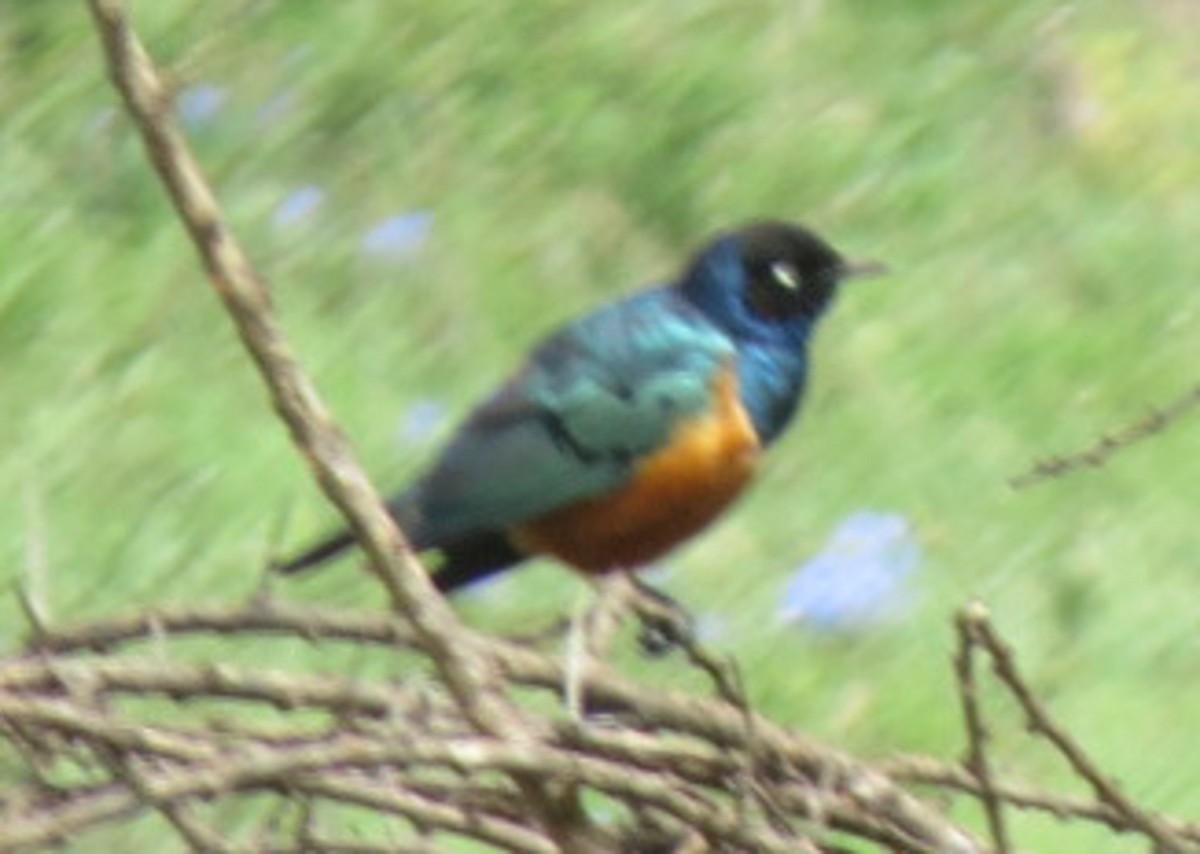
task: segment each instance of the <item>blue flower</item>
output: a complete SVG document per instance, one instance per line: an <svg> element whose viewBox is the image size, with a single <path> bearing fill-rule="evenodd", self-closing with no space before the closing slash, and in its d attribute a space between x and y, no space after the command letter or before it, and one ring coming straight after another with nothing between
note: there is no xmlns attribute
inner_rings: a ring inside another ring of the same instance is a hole
<svg viewBox="0 0 1200 854"><path fill-rule="evenodd" d="M272 217L272 222L276 229L283 230L292 228L311 218L324 203L326 195L324 190L314 185L306 185L290 193L276 208Z"/></svg>
<svg viewBox="0 0 1200 854"><path fill-rule="evenodd" d="M227 99L227 90L213 84L199 83L183 89L176 98L176 109L183 123L194 130L210 123L222 109Z"/></svg>
<svg viewBox="0 0 1200 854"><path fill-rule="evenodd" d="M802 624L825 633L851 633L864 630L896 616L912 601L907 582L921 560L921 550L907 521L897 514L864 511L852 514L838 526L822 551L798 569L785 590L781 613L783 621Z"/></svg>
<svg viewBox="0 0 1200 854"><path fill-rule="evenodd" d="M425 243L431 230L434 215L427 211L414 211L385 219L369 229L362 239L360 248L363 255L375 259L394 262L411 260Z"/></svg>
<svg viewBox="0 0 1200 854"><path fill-rule="evenodd" d="M399 424L397 434L399 441L406 445L417 445L426 443L443 427L447 419L447 409L440 403L431 399L416 402L404 411Z"/></svg>

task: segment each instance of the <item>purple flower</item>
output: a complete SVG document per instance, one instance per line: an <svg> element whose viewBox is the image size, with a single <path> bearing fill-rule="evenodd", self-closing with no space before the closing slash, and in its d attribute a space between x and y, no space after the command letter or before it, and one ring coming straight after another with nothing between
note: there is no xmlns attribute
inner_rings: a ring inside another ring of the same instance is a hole
<svg viewBox="0 0 1200 854"><path fill-rule="evenodd" d="M411 260L425 243L432 227L433 213L426 211L415 211L384 219L368 230L361 242L360 247L362 255L382 261L401 262Z"/></svg>
<svg viewBox="0 0 1200 854"><path fill-rule="evenodd" d="M319 208L323 205L326 195L324 190L314 185L306 185L292 192L277 206L272 218L273 224L277 230L284 230L296 227L312 217Z"/></svg>
<svg viewBox="0 0 1200 854"><path fill-rule="evenodd" d="M210 123L222 109L227 99L227 90L213 84L199 83L183 89L176 98L176 109L183 123L194 130Z"/></svg>
<svg viewBox="0 0 1200 854"><path fill-rule="evenodd" d="M921 560L921 551L908 523L901 515L865 511L852 514L839 525L821 552L798 569L786 589L780 615L785 622L800 623L825 633L852 633L867 629L897 615L911 602L911 592L905 584Z"/></svg>

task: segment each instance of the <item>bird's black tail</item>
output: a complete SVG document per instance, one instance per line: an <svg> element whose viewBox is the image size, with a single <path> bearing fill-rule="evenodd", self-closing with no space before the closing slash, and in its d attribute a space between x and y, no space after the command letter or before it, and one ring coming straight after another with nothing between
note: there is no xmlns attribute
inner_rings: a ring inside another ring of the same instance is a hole
<svg viewBox="0 0 1200 854"><path fill-rule="evenodd" d="M506 570L528 557L516 549L506 535L500 532L482 532L446 541L436 538L425 521L418 502L409 493L395 498L388 505L389 510L407 536L413 549L418 552L436 551L441 556L432 579L442 593L449 593ZM274 571L288 575L296 574L321 565L355 546L357 541L349 531L343 531L319 542L295 556L273 564Z"/></svg>
<svg viewBox="0 0 1200 854"><path fill-rule="evenodd" d="M272 569L280 574L291 575L322 565L356 545L355 537L346 529L317 543L295 556L273 564ZM387 507L394 519L404 532L415 549L421 551L430 547L425 541L426 537L418 505L410 493L405 493L388 500Z"/></svg>
<svg viewBox="0 0 1200 854"><path fill-rule="evenodd" d="M501 533L485 532L442 547L443 562L433 574L433 582L439 591L448 594L505 571L524 560L526 556L514 548L509 539Z"/></svg>
<svg viewBox="0 0 1200 854"><path fill-rule="evenodd" d="M272 568L278 573L291 575L318 566L335 557L355 544L354 536L348 532L343 532L319 543L300 554L286 561L274 564Z"/></svg>

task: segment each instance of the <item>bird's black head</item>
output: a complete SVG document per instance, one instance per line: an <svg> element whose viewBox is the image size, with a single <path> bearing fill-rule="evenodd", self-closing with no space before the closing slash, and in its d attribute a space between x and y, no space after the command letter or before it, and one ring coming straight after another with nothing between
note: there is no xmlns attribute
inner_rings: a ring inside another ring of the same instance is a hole
<svg viewBox="0 0 1200 854"><path fill-rule="evenodd" d="M851 265L825 241L802 226L776 221L760 221L718 236L695 255L679 285L684 295L720 325L735 335L758 338L803 339L832 301L841 281L849 276L880 270L878 265Z"/></svg>
<svg viewBox="0 0 1200 854"><path fill-rule="evenodd" d="M765 222L750 225L732 234L739 245L746 278L744 300L755 315L767 321L785 321L797 315L818 316L833 297L845 264L840 255L819 237L804 228L784 223Z"/></svg>

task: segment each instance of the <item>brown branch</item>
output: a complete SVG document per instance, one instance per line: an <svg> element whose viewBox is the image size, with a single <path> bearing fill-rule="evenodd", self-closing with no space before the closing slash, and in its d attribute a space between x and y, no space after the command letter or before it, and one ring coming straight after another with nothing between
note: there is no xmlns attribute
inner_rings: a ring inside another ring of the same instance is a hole
<svg viewBox="0 0 1200 854"><path fill-rule="evenodd" d="M14 696L0 693L0 721L75 738L120 754L137 753L177 762L209 761L218 756L212 745L202 740L186 737L157 728L148 728L134 723L109 718L93 710L81 708L77 703L62 699L31 696Z"/></svg>
<svg viewBox="0 0 1200 854"><path fill-rule="evenodd" d="M507 699L481 644L459 621L437 593L326 409L310 379L304 374L274 316L269 290L224 222L212 192L172 118L168 93L132 26L120 0L88 0L113 80L142 136L148 154L245 347L257 365L275 407L329 499L338 507L362 546L397 611L405 616L467 717L481 732L521 740L528 737L521 714ZM566 843L585 832L581 809L570 793L554 793L526 780L532 803Z"/></svg>
<svg viewBox="0 0 1200 854"><path fill-rule="evenodd" d="M875 827L862 817L873 814L898 831L899 837L926 841L930 848L946 851L975 850L968 836L881 776L842 754L782 728L754 714L748 726L746 711L722 702L662 689L648 690L595 661L584 676L589 709L626 720L638 728L675 732L737 754L751 748L834 795L823 809L832 825L852 833ZM308 639L404 646L411 638L395 629L395 621L377 613L303 607L260 601L238 609L163 609L136 617L115 618L68 631L48 630L35 640L37 651L63 653L97 648L110 651L126 643L158 636L197 632L277 634ZM369 685L330 678L249 672L238 668L189 665L163 667L153 662L120 663L94 662L105 690L154 691L181 697L214 694L271 703L282 708L314 706L346 713L383 717L389 708L389 693ZM560 663L534 651L493 638L491 654L501 674L515 683L558 693L566 676ZM28 660L0 668L0 690L7 684L55 684L54 672Z"/></svg>
<svg viewBox="0 0 1200 854"><path fill-rule="evenodd" d="M327 749L330 731L284 736L229 724L182 732L95 719L78 713L73 698L157 693L180 701L210 697L269 704L285 710L324 709L346 719L362 738L395 748L396 734L428 733L434 743L471 734L465 722L454 724L455 706L407 686L157 660L71 658L97 647L112 652L129 643L149 642L161 656L175 637L195 633L275 635L306 644L335 641L409 650L412 636L386 615L258 602L231 609L164 609L133 618L115 618L67 631L50 630L35 640L35 654L0 666L0 720L32 733L78 731L87 741L205 769L227 755L265 746L277 754ZM893 778L939 784L981 796L978 779L965 771L920 777L909 767L876 774L851 759L757 718L751 734L743 712L722 701L641 687L598 663L586 675L586 695L609 716L606 727L582 726L568 719L551 721L536 743L522 746L522 760L502 760L501 771L541 769L550 776L566 774L563 762L599 763L663 787L661 774L675 781L666 788L709 787L715 795L736 798L746 750L762 756L754 780L768 788L771 802L788 821L808 822L805 835L827 827L903 851L979 850L920 804L897 790ZM560 663L518 645L495 641L494 655L502 674L515 684L558 692L564 678ZM1066 809L1071 816L1125 831L1144 832L1143 825L1104 802L1070 814L1071 804L991 780L994 798L1021 808ZM113 803L113 791L88 793L67 819L98 821L148 805L129 801ZM1187 825L1155 817L1162 826L1185 842L1196 838ZM464 789L462 809L480 811L486 803ZM564 777L590 789L597 782L587 773ZM397 781L412 780L405 790L421 795L421 778L400 775ZM684 807L672 819L678 826L698 811ZM782 847L789 831L781 826L769 830ZM492 816L513 818L509 808L497 806ZM727 827L711 825L709 836ZM636 787L624 796L635 800ZM753 825L754 838L764 827Z"/></svg>
<svg viewBox="0 0 1200 854"><path fill-rule="evenodd" d="M569 721L558 722L550 743L638 768L667 769L691 785L735 776L740 765L735 753L749 743L744 721L725 704L662 691L648 692L601 667L589 671L587 693L598 706L653 732L575 726ZM216 673L200 665L167 666L154 662L44 662L28 659L0 668L0 688L48 688L80 678L71 667L95 665L92 691L155 689L176 697L201 696L207 690L293 708L311 705L402 722L395 710L403 705L388 695L403 690L290 674L282 684L275 675L256 673L253 680L234 668L219 668ZM311 642L337 639L346 642L404 646L411 638L394 630L395 622L383 615L291 606L278 603L253 603L241 609L184 609L153 612L138 620L115 618L68 632L50 631L36 641L41 655L82 651L95 647L114 649L124 643L196 632L275 634ZM857 785L851 761L766 724L760 749L814 781L823 779L831 795L810 817L823 814L841 828L861 832L863 823L836 793ZM505 673L519 683L557 690L563 675L558 663L521 647L497 642L496 655ZM1141 830L1107 805L1099 805L1095 811L1077 810L1079 818L1103 822L1114 829ZM993 796L1017 806L1038 808L1026 793L995 783ZM1073 805L1047 796L1042 808L1053 812ZM1182 824L1158 820L1186 840L1193 837ZM877 814L876 802L861 803L861 813ZM404 702L410 708L420 701L411 695ZM975 781L963 791L981 791ZM680 734L664 741L665 730Z"/></svg>
<svg viewBox="0 0 1200 854"><path fill-rule="evenodd" d="M1012 849L1004 819L1001 800L996 796L987 749L989 737L978 694L973 655L977 642L973 634L973 622L969 615L972 605L960 612L956 620L959 642L955 665L968 742L968 751L964 763L965 768L977 781L983 806L995 847L999 854L1009 854Z"/></svg>
<svg viewBox="0 0 1200 854"><path fill-rule="evenodd" d="M334 640L410 648L417 644L412 631L400 622L373 611L350 611L308 606L269 599L252 601L242 606L210 606L147 608L128 614L108 617L70 627L49 627L29 640L29 652L41 655L87 652L104 653L113 652L130 643L143 642L159 633L167 635L200 634L260 634L313 641Z"/></svg>
<svg viewBox="0 0 1200 854"><path fill-rule="evenodd" d="M211 696L267 703L285 709L317 708L395 719L395 726L404 726L388 691L402 691L335 678L158 661L112 661L48 662L29 659L0 668L0 690L57 691L86 672L90 690L99 697L114 693L155 693L181 700ZM820 809L807 815L849 832L865 832L897 842L925 839L937 844L907 846L900 850L968 850L967 843L881 777L857 773L851 761L769 730L763 743L766 750L785 750L779 761L797 758L808 768L819 768L823 781ZM666 770L686 781L698 782L704 769L709 772L707 782L721 787L732 766L722 747L705 748L686 740L676 744L658 739L658 751L647 750L646 735L593 732L564 724L556 741L564 747L585 750L609 761L620 760L623 775L634 774L639 768L652 772ZM174 759L189 759L211 764L241 749L234 745L216 757L210 757L211 748L197 749L181 737L135 725L117 726L83 713L70 714L64 702L23 700L0 707L7 718L105 741L123 749L135 749ZM640 703L635 715L645 727L673 727L693 738L699 720L710 718L725 705L706 700L693 709L686 696L644 691L614 676L602 683L600 694L614 700L626 692L657 698L657 703ZM745 744L745 730L739 716L724 711L730 749ZM558 765L551 761L505 767L557 773ZM124 803L112 806L97 821L130 808ZM282 750L304 749L312 745L292 743L273 744ZM864 814L878 813L879 822L866 821ZM522 748L528 756L541 757L535 748ZM816 803L811 792L803 804ZM588 785L600 786L589 777ZM896 831L885 830L894 822Z"/></svg>
<svg viewBox="0 0 1200 854"><path fill-rule="evenodd" d="M199 821L188 804L169 802L155 803L151 784L137 767L136 760L105 745L101 744L94 747L95 756L108 768L115 779L122 783L135 795L142 804L152 804L192 851L213 854L226 854L235 850L223 837Z"/></svg>
<svg viewBox="0 0 1200 854"><path fill-rule="evenodd" d="M106 52L110 74L142 136L147 151L247 351L255 361L275 407L330 500L340 509L359 539L392 598L395 609L408 617L420 639L444 670L443 675L470 714L494 729L493 717L507 717L490 706L490 680L469 633L433 589L312 384L302 370L273 313L269 290L224 222L212 192L172 118L170 98L118 0L88 0Z"/></svg>
<svg viewBox="0 0 1200 854"><path fill-rule="evenodd" d="M1117 782L1108 778L1066 731L1051 716L1020 674L1011 648L995 631L986 608L977 604L964 609L961 619L971 643L978 645L990 655L997 676L1013 695L1025 714L1027 728L1032 733L1041 735L1054 746L1080 778L1087 782L1099 800L1121 815L1135 828L1154 841L1161 851L1182 852L1191 848L1171 828L1156 816L1142 809L1124 794Z"/></svg>
<svg viewBox="0 0 1200 854"><path fill-rule="evenodd" d="M1045 792L1007 782L994 782L993 791L998 799L1018 809L1045 813L1061 820L1073 819L1100 824L1120 833L1140 833L1140 828L1130 822L1127 817L1107 804L1088 799ZM959 766L920 756L905 756L891 759L878 764L879 771L900 782L936 787L977 797L982 795L981 787L973 774ZM1200 846L1200 824L1181 821L1159 816L1159 821L1178 837Z"/></svg>
<svg viewBox="0 0 1200 854"><path fill-rule="evenodd" d="M222 665L153 660L104 660L73 662L25 660L0 665L0 691L60 691L73 680L87 680L98 694L118 693L144 695L159 694L173 699L220 698L266 703L284 711L305 708L319 708L330 712L385 716L392 707L393 693L384 688L330 676L251 670Z"/></svg>
<svg viewBox="0 0 1200 854"><path fill-rule="evenodd" d="M1044 480L1057 478L1080 469L1102 467L1118 452L1167 430L1192 410L1200 406L1200 385L1197 385L1164 407L1152 410L1140 419L1115 432L1101 436L1092 446L1081 451L1063 456L1055 456L1039 461L1027 471L1010 479L1010 485L1017 489L1025 488Z"/></svg>
<svg viewBox="0 0 1200 854"><path fill-rule="evenodd" d="M349 804L404 818L422 827L435 828L471 836L481 841L513 850L537 854L559 850L549 838L510 818L491 815L479 809L460 810L444 801L424 796L410 789L370 786L342 775L314 775L289 780L288 787L294 793Z"/></svg>

